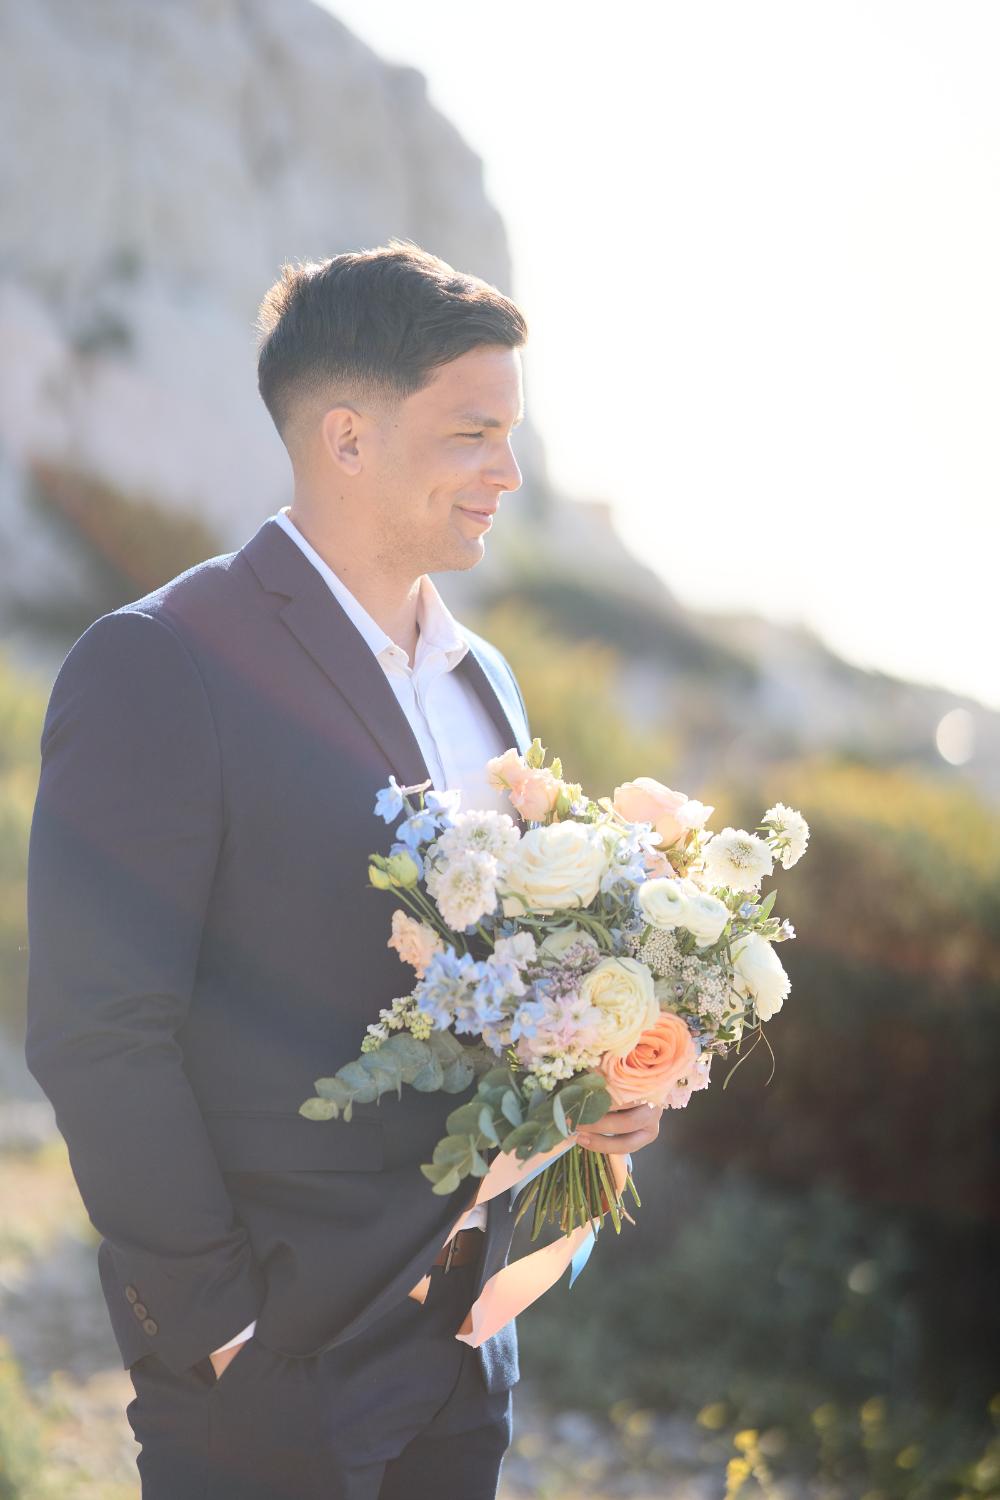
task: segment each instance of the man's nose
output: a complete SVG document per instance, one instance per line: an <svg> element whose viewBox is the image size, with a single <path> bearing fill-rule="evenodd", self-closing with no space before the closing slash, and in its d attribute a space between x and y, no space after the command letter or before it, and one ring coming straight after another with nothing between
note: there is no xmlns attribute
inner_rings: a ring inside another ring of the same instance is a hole
<svg viewBox="0 0 1000 1500"><path fill-rule="evenodd" d="M512 492L517 490L523 482L521 472L512 453L509 453L508 460L502 472L506 477L506 481L503 485L504 492Z"/></svg>

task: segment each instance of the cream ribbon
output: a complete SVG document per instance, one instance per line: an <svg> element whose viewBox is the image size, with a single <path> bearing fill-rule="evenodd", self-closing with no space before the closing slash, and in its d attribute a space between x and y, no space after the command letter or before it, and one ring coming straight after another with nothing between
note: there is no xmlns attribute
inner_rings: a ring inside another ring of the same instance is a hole
<svg viewBox="0 0 1000 1500"><path fill-rule="evenodd" d="M596 1217L571 1232L503 1267L489 1278L456 1334L456 1338L477 1348L552 1286L566 1270L578 1248L600 1227L601 1219ZM541 1164L554 1160L576 1143L575 1132L549 1151L535 1154L523 1162L512 1153L500 1152L489 1166L474 1197L455 1221L441 1248L451 1241L464 1217L472 1207L485 1203L514 1186L524 1177L537 1171ZM627 1157L621 1154L610 1154L608 1158L616 1194L621 1197L627 1177ZM430 1286L428 1273L407 1294L423 1304Z"/></svg>

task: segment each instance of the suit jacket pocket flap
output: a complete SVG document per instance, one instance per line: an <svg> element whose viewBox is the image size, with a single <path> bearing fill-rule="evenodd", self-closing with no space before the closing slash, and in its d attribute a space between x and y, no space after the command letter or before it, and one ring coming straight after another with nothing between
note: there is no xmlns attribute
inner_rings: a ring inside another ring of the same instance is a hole
<svg viewBox="0 0 1000 1500"><path fill-rule="evenodd" d="M220 1166L225 1170L245 1171L298 1170L379 1171L383 1166L383 1135L381 1122L370 1118L354 1119L348 1123L338 1119L319 1121L294 1113L235 1111L217 1112L205 1111L204 1118Z"/></svg>

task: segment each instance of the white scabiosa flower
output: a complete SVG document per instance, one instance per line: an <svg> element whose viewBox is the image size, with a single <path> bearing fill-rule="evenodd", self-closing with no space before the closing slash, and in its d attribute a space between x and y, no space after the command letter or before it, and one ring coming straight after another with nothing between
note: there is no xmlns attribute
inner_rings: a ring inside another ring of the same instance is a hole
<svg viewBox="0 0 1000 1500"><path fill-rule="evenodd" d="M743 934L733 946L734 988L741 997L752 1000L756 1014L761 1021L766 1021L779 1011L791 987L791 982L770 942L756 933Z"/></svg>
<svg viewBox="0 0 1000 1500"><path fill-rule="evenodd" d="M521 835L510 814L489 809L480 811L472 810L458 813L453 819L452 824L440 834L429 852L434 859L438 854L449 860L456 859L467 851L485 852L494 856L501 867L517 845Z"/></svg>
<svg viewBox="0 0 1000 1500"><path fill-rule="evenodd" d="M435 901L446 924L454 930L460 932L494 910L497 900L498 862L494 856L483 851L467 850L456 858L445 861L429 869L426 880L427 890Z"/></svg>
<svg viewBox="0 0 1000 1500"><path fill-rule="evenodd" d="M705 884L715 887L726 887L735 891L755 891L764 877L773 873L773 854L767 843L753 834L727 826L710 840L703 852L703 877Z"/></svg>
<svg viewBox="0 0 1000 1500"><path fill-rule="evenodd" d="M789 869L800 859L806 850L810 832L808 824L801 813L779 802L766 811L761 822L768 827L768 842L773 852L780 858L783 869Z"/></svg>

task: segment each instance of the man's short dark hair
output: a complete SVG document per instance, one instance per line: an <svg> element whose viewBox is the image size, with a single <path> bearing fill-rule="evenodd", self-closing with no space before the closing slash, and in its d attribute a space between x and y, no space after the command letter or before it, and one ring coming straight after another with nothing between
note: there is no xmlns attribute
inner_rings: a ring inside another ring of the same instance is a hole
<svg viewBox="0 0 1000 1500"><path fill-rule="evenodd" d="M286 441L298 408L322 400L327 408L341 401L385 414L430 382L436 368L483 344L517 348L527 341L527 324L519 308L493 285L473 275L460 273L446 262L408 240L393 238L384 246L336 255L326 260L282 265L280 279L266 292L258 312L258 390L280 434Z"/></svg>

